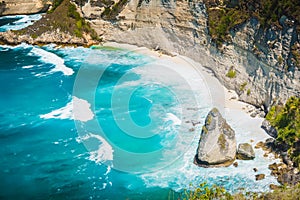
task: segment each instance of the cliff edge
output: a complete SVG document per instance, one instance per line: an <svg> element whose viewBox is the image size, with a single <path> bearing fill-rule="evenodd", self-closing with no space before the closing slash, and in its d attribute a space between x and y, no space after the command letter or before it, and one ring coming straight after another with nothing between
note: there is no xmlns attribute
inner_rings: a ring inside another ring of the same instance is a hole
<svg viewBox="0 0 300 200"><path fill-rule="evenodd" d="M0 16L9 15L29 14L31 14L43 12L47 11L50 6L53 3L49 0L25 0L27 1L21 0L4 0L0 2Z"/></svg>

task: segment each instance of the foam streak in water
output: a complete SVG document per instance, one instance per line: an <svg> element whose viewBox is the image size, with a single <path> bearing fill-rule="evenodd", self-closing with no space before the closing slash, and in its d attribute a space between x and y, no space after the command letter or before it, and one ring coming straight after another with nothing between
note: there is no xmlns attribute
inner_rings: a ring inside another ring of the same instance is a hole
<svg viewBox="0 0 300 200"><path fill-rule="evenodd" d="M100 143L97 150L95 151L91 151L90 153L89 160L93 161L96 163L98 163L106 161L112 161L113 159L113 153L114 151L112 147L104 138L99 135L93 134L94 133L89 133L81 137L77 138L77 142L82 142L94 139L98 140ZM104 175L106 176L107 175L111 172L111 166L108 166L107 170Z"/></svg>
<svg viewBox="0 0 300 200"><path fill-rule="evenodd" d="M61 108L54 110L49 113L41 115L40 114L40 118L47 119L73 119L85 122L90 120L94 118L94 115L90 108L90 104L85 100L78 98L74 96L71 102L70 102L65 106Z"/></svg>
<svg viewBox="0 0 300 200"><path fill-rule="evenodd" d="M36 21L42 18L42 15L40 14L36 14L32 15L22 15L6 16L0 17L0 21L2 19L18 19L18 20L12 23L7 24L0 27L0 32L2 31L15 30L19 30L31 25Z"/></svg>
<svg viewBox="0 0 300 200"><path fill-rule="evenodd" d="M94 138L100 141L102 143L99 145L99 149L97 151L91 152L90 159L91 160L97 163L99 163L105 161L112 161L113 159L113 150L109 143L102 137L98 135L90 133L90 135L89 133L90 138ZM109 166L108 169L106 173L105 174L106 176L109 172L110 173L111 168Z"/></svg>
<svg viewBox="0 0 300 200"><path fill-rule="evenodd" d="M33 49L31 51L32 54L39 56L41 61L46 63L50 63L54 65L55 67L49 72L57 72L61 71L64 75L71 75L74 73L73 69L69 68L64 65L64 60L58 56L53 53L49 52L39 48L35 47L33 47Z"/></svg>

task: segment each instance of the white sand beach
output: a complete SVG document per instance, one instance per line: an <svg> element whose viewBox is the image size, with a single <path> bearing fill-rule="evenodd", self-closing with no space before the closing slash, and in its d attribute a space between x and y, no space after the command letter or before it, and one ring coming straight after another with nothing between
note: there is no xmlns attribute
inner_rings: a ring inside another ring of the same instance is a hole
<svg viewBox="0 0 300 200"><path fill-rule="evenodd" d="M173 167L169 169L151 173L142 176L145 182L149 186L167 187L166 180L170 181L173 176L173 189L178 189L182 188L183 184L189 185L190 183L194 184L213 177L216 179L225 175L233 179L229 181L235 181L243 187L252 191L262 191L269 190L269 184L278 184L276 178L270 175L270 170L268 169L268 165L275 162L280 162L271 155L268 157L264 157L264 152L260 149L254 149L256 156L254 160L249 161L237 160L238 164L237 169L233 166L225 168L211 169L213 168L206 169L193 165L193 159L198 143L199 138L195 138L195 140L188 151L184 155L182 160L175 163L177 170ZM226 89L209 70L203 67L191 59L183 56L178 55L170 56L162 54L157 51L151 50L144 47L139 47L132 45L113 43L105 43L104 46L109 46L126 49L153 57L155 59L161 59L168 60L169 64L175 63L183 68L195 68L207 86L209 90L212 100L212 106L218 108L221 112L223 116L235 131L238 144L246 142L251 144L254 147L259 141L263 141L270 137L260 126L264 118L258 117L250 117L249 110L255 110L254 106L238 101L238 96L234 91ZM255 182L255 175L263 172L266 176L265 181ZM237 187L233 185L231 192L236 191ZM159 178L160 176L161 182L151 180ZM254 172L253 168L257 168L259 172Z"/></svg>

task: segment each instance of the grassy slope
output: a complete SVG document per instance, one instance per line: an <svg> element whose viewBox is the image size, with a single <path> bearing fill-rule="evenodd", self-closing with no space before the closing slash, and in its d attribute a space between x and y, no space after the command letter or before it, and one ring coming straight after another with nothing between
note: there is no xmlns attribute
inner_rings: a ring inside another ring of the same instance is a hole
<svg viewBox="0 0 300 200"><path fill-rule="evenodd" d="M55 4L54 9L50 10L43 18L32 25L21 30L15 32L19 34L26 34L31 35L32 38L35 38L39 36L48 31L51 31L59 29L62 32L64 32L76 37L82 37L84 33L90 34L93 39L98 39L96 33L90 26L79 14L76 10L76 7L68 0L63 0L57 4Z"/></svg>
<svg viewBox="0 0 300 200"><path fill-rule="evenodd" d="M300 144L300 98L292 97L288 99L285 105L280 105L272 107L266 117L266 118L271 124L271 125L275 127L278 132L278 136L276 139L277 142L286 144L290 147L288 152L291 157L293 161L295 166L297 166L300 170L300 148L299 150Z"/></svg>
<svg viewBox="0 0 300 200"><path fill-rule="evenodd" d="M273 192L260 193L256 193L248 192L244 194L240 193L233 195L229 194L225 189L217 186L210 187L205 185L206 184L201 184L199 188L197 188L193 191L189 192L187 191L182 194L179 199L186 200L210 200L214 199L229 200L293 200L300 199L300 184L298 184L294 186L289 187L285 186L279 187L272 191Z"/></svg>
<svg viewBox="0 0 300 200"><path fill-rule="evenodd" d="M241 0L237 1L229 0L224 0L223 4L211 3L215 1L209 0L204 0L205 4L208 9L209 23L209 30L212 37L214 41L218 44L228 41L229 30L248 19L252 16L256 17L261 23L265 27L272 25L280 26L278 21L283 14L295 20L297 27L298 31L300 31L300 0L263 0L265 1L257 0Z"/></svg>

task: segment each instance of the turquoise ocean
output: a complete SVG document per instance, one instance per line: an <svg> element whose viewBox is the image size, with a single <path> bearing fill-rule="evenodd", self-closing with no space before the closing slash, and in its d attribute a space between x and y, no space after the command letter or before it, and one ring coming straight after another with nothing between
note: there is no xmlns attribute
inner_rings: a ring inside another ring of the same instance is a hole
<svg viewBox="0 0 300 200"><path fill-rule="evenodd" d="M255 182L252 170L247 168L249 164L241 162L239 171L231 167L217 170L199 168L192 163L195 154L201 126L193 127L191 121L199 122L202 126L206 115L211 108L211 98L205 82L190 72L189 76L196 86L197 90L182 76L187 70L175 71L176 65L163 60L159 61L154 57L123 49L98 47L85 48L81 47L61 47L51 44L42 47L23 44L16 46L0 45L0 52L0 199L169 199L176 199L181 196L183 191L204 182L223 186L231 192L236 192L240 190L263 191L268 190L268 185L276 180L268 176L264 182ZM0 18L0 31L23 28L42 16L38 15L10 16ZM263 166L269 162L258 156L257 164Z"/></svg>

